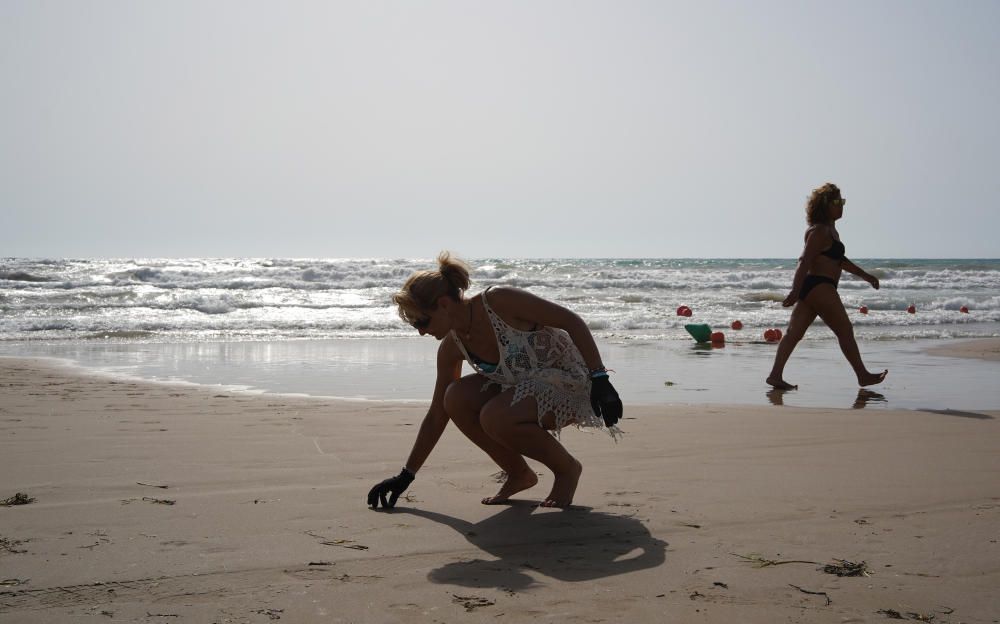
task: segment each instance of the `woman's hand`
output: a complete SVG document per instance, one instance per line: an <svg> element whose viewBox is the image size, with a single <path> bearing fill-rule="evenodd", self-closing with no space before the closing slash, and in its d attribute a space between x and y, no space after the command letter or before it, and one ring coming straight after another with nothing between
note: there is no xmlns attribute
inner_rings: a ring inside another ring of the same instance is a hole
<svg viewBox="0 0 1000 624"><path fill-rule="evenodd" d="M783 307L790 307L794 305L798 300L798 296L797 294L793 289L783 301L782 304Z"/></svg>
<svg viewBox="0 0 1000 624"><path fill-rule="evenodd" d="M602 372L591 378L591 402L594 413L603 419L606 427L612 427L621 419L623 412L623 405L617 392L612 385L606 372Z"/></svg>
<svg viewBox="0 0 1000 624"><path fill-rule="evenodd" d="M372 488L369 493L367 499L367 503L373 509L377 509L380 501L383 509L389 509L394 507L399 497L409 486L413 481L415 477L405 466L401 471L399 475L384 480Z"/></svg>
<svg viewBox="0 0 1000 624"><path fill-rule="evenodd" d="M866 274L863 279L870 284L873 288L877 290L880 288L880 284L878 278L869 274Z"/></svg>

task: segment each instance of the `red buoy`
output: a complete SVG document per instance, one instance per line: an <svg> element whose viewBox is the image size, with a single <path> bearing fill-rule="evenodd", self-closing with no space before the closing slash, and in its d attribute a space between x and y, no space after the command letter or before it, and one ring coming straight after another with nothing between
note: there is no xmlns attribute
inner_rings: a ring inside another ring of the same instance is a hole
<svg viewBox="0 0 1000 624"><path fill-rule="evenodd" d="M907 312L911 314L915 314L916 313L916 309L915 305L912 304L908 306L907 311Z"/></svg>
<svg viewBox="0 0 1000 624"><path fill-rule="evenodd" d="M725 339L724 332L720 332L716 331L718 332L713 332L710 336L710 340L713 345L718 346L724 345Z"/></svg>
<svg viewBox="0 0 1000 624"><path fill-rule="evenodd" d="M867 315L869 310L868 307L863 305L859 308L859 313Z"/></svg>
<svg viewBox="0 0 1000 624"><path fill-rule="evenodd" d="M679 316L690 317L693 313L691 309L687 305L682 305L677 308L676 314Z"/></svg>
<svg viewBox="0 0 1000 624"><path fill-rule="evenodd" d="M774 335L775 341L780 341L782 338L783 334L781 330L776 328L772 331L774 331Z"/></svg>
<svg viewBox="0 0 1000 624"><path fill-rule="evenodd" d="M776 330L772 328L764 330L763 336L765 341L769 343L776 342L778 339L775 334Z"/></svg>
<svg viewBox="0 0 1000 624"><path fill-rule="evenodd" d="M740 330L744 327L743 326L742 322L739 320L734 320L731 324L731 329L736 330Z"/></svg>
<svg viewBox="0 0 1000 624"><path fill-rule="evenodd" d="M968 307L963 305L964 306L961 306L959 311L962 313L969 313L969 311Z"/></svg>

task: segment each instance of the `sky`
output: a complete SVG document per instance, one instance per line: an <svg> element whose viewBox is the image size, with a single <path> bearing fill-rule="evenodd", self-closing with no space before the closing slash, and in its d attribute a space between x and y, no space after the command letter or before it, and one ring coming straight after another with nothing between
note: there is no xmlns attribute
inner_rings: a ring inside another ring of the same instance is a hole
<svg viewBox="0 0 1000 624"><path fill-rule="evenodd" d="M0 4L0 257L361 257L428 258L447 248L467 258L576 257L798 257L802 247L805 201L812 189L828 181L839 185L848 201L838 228L851 258L1000 258L1000 122L1000 2L899 0L707 2L637 1L248 1L6 0Z"/></svg>

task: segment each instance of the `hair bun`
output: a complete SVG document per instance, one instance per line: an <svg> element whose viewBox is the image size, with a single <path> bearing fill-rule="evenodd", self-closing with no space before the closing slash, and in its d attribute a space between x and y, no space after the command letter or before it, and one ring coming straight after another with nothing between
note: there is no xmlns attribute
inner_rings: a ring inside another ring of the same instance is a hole
<svg viewBox="0 0 1000 624"><path fill-rule="evenodd" d="M455 291L455 296L468 289L470 282L470 268L466 263L452 256L450 252L446 251L442 251L437 258L439 265L439 271L441 275L452 287Z"/></svg>

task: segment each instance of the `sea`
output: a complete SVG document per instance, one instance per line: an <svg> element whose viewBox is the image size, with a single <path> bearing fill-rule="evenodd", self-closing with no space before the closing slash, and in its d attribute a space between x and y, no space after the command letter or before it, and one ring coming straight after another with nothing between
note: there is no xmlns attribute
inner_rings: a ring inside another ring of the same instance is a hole
<svg viewBox="0 0 1000 624"><path fill-rule="evenodd" d="M390 298L413 271L435 267L432 259L357 258L353 259L225 258L141 259L42 259L0 258L0 356L48 357L101 372L161 381L222 385L243 390L374 400L426 401L433 378L434 339L420 337L399 318ZM786 327L790 310L780 306L790 287L796 263L794 259L524 259L486 258L470 260L474 293L493 285L522 288L572 309L588 323L618 381L644 403L698 402L755 403L774 399L761 384L773 357L773 346L763 342L763 330ZM892 372L881 388L890 388L916 352L954 339L1000 336L1000 259L860 259L855 262L880 279L879 291L845 272L839 290L869 368L888 367ZM815 389L784 394L783 403L853 406L857 386L832 333L817 320L789 364L787 379L803 378ZM996 407L997 364L937 358L974 379L924 385L918 369L895 399L867 401L898 407ZM725 349L695 344L683 325L700 322L726 334ZM691 318L676 315L682 304L693 311ZM742 321L742 331L730 329L734 320Z"/></svg>

